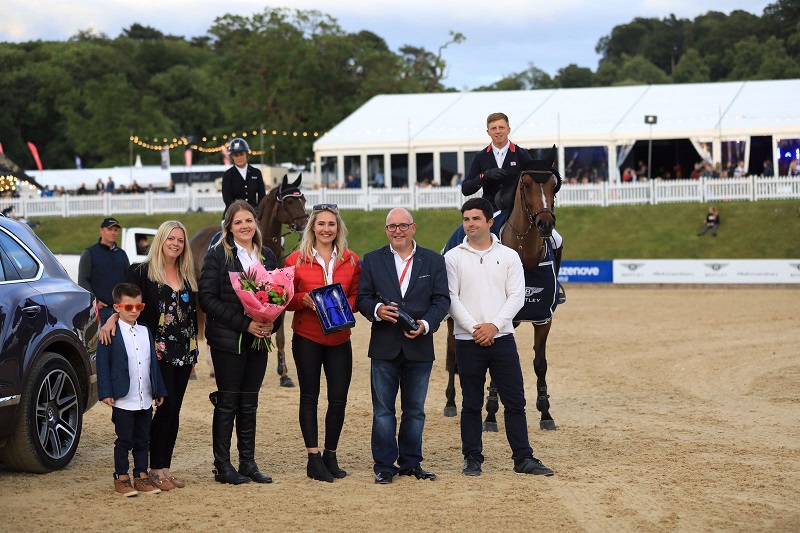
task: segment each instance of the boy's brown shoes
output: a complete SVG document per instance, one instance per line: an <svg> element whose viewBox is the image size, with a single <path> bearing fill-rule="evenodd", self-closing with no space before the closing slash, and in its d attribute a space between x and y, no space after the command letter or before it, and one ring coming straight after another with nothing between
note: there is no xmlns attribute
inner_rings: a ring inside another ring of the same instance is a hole
<svg viewBox="0 0 800 533"><path fill-rule="evenodd" d="M130 478L128 475L122 476L122 475L114 480L114 486L116 494L127 497L132 497L138 495L138 491L132 486Z"/></svg>

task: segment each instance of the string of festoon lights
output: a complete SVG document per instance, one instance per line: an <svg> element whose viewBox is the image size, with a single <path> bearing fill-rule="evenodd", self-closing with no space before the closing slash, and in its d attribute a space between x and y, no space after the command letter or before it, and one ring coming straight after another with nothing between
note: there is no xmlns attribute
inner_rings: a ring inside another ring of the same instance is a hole
<svg viewBox="0 0 800 533"><path fill-rule="evenodd" d="M157 137L141 137L137 135L130 136L129 140L140 147L156 151L160 151L167 148L172 149L185 146L201 153L217 153L222 151L228 144L231 139L239 137L245 139L254 137L271 135L273 137L301 137L305 138L326 135L318 132L304 132L280 130L255 129L251 131L233 132L234 133L200 137L203 143L222 143L212 147L202 146L198 144L190 144L186 137L177 138ZM263 155L264 151L250 149L250 154L255 155Z"/></svg>

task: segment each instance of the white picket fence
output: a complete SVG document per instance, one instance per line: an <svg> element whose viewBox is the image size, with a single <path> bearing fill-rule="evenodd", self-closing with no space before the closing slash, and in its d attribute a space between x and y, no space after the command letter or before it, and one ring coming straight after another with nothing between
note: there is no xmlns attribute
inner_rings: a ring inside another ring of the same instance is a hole
<svg viewBox="0 0 800 533"><path fill-rule="evenodd" d="M618 184L607 183L563 185L557 197L557 206L599 206L730 201L752 201L800 198L800 177L768 177L751 176L739 179L657 180L646 182ZM42 217L65 217L83 215L104 215L178 213L203 211L210 212L222 212L224 205L220 193L188 190L182 193L153 193L89 196L64 195L52 198L25 197L14 199L0 199L0 210L13 205L13 214L31 219ZM412 210L460 207L465 200L458 187L436 187L432 188L412 188L324 189L304 190L308 207L320 203L335 203L343 210L386 210L396 207L404 207Z"/></svg>

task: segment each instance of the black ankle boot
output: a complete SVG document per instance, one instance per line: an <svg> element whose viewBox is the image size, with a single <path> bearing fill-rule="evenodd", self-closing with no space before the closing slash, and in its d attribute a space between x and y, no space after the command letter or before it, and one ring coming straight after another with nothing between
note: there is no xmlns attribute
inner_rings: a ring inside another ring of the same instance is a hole
<svg viewBox="0 0 800 533"><path fill-rule="evenodd" d="M343 478L347 476L347 472L339 467L337 460L336 452L325 450L322 457L323 462L328 470L334 477L339 479Z"/></svg>
<svg viewBox="0 0 800 533"><path fill-rule="evenodd" d="M320 452L314 453L315 454L309 453L308 455L307 476L313 479L332 483L334 480L334 476L329 471L322 459Z"/></svg>
<svg viewBox="0 0 800 533"><path fill-rule="evenodd" d="M217 391L210 394L210 399L214 406L214 410L212 426L212 433L214 461L214 477L217 482L237 485L249 482L250 478L239 474L230 463L230 447L238 397L238 393L225 393Z"/></svg>

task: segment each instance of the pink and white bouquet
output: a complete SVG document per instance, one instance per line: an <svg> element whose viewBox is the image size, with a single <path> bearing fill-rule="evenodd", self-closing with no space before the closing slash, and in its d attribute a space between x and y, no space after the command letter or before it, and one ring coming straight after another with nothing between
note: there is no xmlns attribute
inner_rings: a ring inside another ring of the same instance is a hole
<svg viewBox="0 0 800 533"><path fill-rule="evenodd" d="M287 306L294 294L294 266L285 268L268 271L260 263L252 265L246 272L236 273L229 273L233 288L244 308L246 314L253 319L259 321L274 322ZM256 338L252 347L259 349L266 348L269 353L272 348L271 338Z"/></svg>

